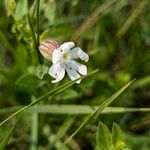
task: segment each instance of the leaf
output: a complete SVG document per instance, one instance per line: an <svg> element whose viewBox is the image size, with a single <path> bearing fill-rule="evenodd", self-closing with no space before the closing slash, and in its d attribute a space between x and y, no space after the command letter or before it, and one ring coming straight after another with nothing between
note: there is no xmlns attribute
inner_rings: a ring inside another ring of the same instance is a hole
<svg viewBox="0 0 150 150"><path fill-rule="evenodd" d="M18 21L22 19L28 12L28 1L26 0L19 0L19 2L18 2L14 13L13 16L16 22L17 21Z"/></svg>
<svg viewBox="0 0 150 150"><path fill-rule="evenodd" d="M56 16L57 5L55 1L53 0L49 0L49 2L44 2L46 3L50 3L48 5L46 4L44 9L44 13L45 17L49 20L48 21L52 23L52 24L55 23L55 18L56 20L55 14Z"/></svg>
<svg viewBox="0 0 150 150"><path fill-rule="evenodd" d="M6 146L9 141L9 140L13 134L15 128L18 122L23 114L24 113L20 113L20 114L16 121L9 131L8 132L6 136L4 138L0 144L0 150L4 150Z"/></svg>
<svg viewBox="0 0 150 150"><path fill-rule="evenodd" d="M113 123L112 134L112 138L113 144L116 150L119 150L126 147L126 145L124 141L124 136L123 132L119 126L115 123Z"/></svg>
<svg viewBox="0 0 150 150"><path fill-rule="evenodd" d="M63 104L59 105L55 104L50 104L52 105L42 105L30 108L28 111L30 113L38 112L39 113L55 114L59 114L64 115L66 114L71 115L83 115L92 113L94 111L98 108L98 106L84 105L74 105L66 104L68 105ZM120 113L137 112L150 112L150 108L138 108L120 107L107 107L100 113L105 114L110 114L116 113L116 114ZM23 106L19 106L15 107L12 107L0 109L0 114L9 113L16 111L23 108Z"/></svg>
<svg viewBox="0 0 150 150"><path fill-rule="evenodd" d="M75 131L76 132L72 132L74 133L63 143L66 144L71 138L72 140L72 136L73 137L82 129L94 118L96 117L109 105L124 91L134 80L131 81L124 86L113 95L105 101L94 111L92 111L94 112L90 114L83 122Z"/></svg>
<svg viewBox="0 0 150 150"><path fill-rule="evenodd" d="M111 134L109 130L106 125L104 125L101 121L98 126L98 129L96 134L97 148L96 146L97 150L106 150L104 149L109 150L113 150L113 147L111 138Z"/></svg>

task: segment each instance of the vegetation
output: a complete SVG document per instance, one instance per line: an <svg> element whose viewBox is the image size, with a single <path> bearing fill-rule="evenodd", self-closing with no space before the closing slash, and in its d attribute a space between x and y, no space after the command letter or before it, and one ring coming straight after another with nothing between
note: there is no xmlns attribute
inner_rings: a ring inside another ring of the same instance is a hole
<svg viewBox="0 0 150 150"><path fill-rule="evenodd" d="M60 150L124 150L150 150L150 113L149 103L150 95L150 26L149 22L150 18L149 8L150 4L149 0L138 0L134 1L128 0L88 0L84 1L80 0L3 0L0 4L0 108L0 150L6 149L27 150L49 150L53 149ZM71 82L67 76L60 82L56 84L51 83L52 78L48 73L51 62L43 58L38 49L40 43L47 39L52 39L62 43L69 41L73 41L87 53L89 54L90 60L86 64L88 68L88 76L81 76L82 82L79 84L74 83L79 79Z"/></svg>

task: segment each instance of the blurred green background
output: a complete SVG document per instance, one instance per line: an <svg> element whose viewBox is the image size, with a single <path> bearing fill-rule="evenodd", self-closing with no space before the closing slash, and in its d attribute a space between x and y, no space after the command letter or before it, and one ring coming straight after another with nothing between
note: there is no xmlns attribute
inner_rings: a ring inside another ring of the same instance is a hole
<svg viewBox="0 0 150 150"><path fill-rule="evenodd" d="M91 150L95 148L96 142L95 137L97 125L100 120L110 129L112 128L112 123L116 122L124 131L128 147L134 150L150 150L150 114L147 112L140 112L140 108L148 108L150 105L150 1L148 0L93 0L41 0L40 9L40 39L41 41L47 38L51 38L62 43L66 41L73 41L90 55L90 60L87 64L89 72L95 69L99 68L100 70L97 74L85 80L79 85L75 84L72 87L57 95L51 100L47 99L39 104L44 107L35 111L31 109L34 113L26 113L19 123L12 138L9 142L7 149L25 150L28 149L50 149L56 134L60 130L65 131L60 138L55 141L53 149L61 149L62 143L79 125L85 117L82 113L82 107L76 107L79 105L99 106L103 102L115 92L132 79L137 78L133 85L110 105L115 107L115 113L108 112L102 115L92 122L71 141L66 149L85 150ZM45 60L42 66L37 63L37 59L36 52L33 47L33 43L26 13L29 12L36 32L36 17L35 13L36 1L16 0L16 9L4 0L0 4L0 122L7 117L14 111L16 106L26 105L43 94L64 83L69 80L67 77L58 84L51 84L52 79L47 73L47 69L51 66L51 62ZM0 128L0 140L4 137L10 126L14 121L15 118L9 120L9 124L7 123ZM65 113L57 108L51 106L74 104L74 109ZM120 107L137 108L138 112L129 112L125 110L123 113L117 113ZM78 114L74 114L75 109Z"/></svg>

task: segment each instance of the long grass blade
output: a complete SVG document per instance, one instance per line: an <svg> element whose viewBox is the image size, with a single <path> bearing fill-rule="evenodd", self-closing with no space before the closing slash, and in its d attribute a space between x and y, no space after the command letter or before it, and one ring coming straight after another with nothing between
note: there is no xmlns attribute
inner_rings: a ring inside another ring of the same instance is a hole
<svg viewBox="0 0 150 150"><path fill-rule="evenodd" d="M105 101L94 111L84 120L86 121L82 121L84 122L76 129L78 130L74 130L76 131L63 143L65 144L70 140L81 130L94 118L96 117L109 105L124 91L134 80L131 81L124 86L113 95Z"/></svg>
<svg viewBox="0 0 150 150"><path fill-rule="evenodd" d="M143 10L145 8L143 7L147 5L146 4L150 1L146 0L142 0L144 1L140 1L142 2L134 9L132 13L125 22L122 26L117 33L117 36L120 37L124 35L124 33L126 33L129 28L135 20Z"/></svg>
<svg viewBox="0 0 150 150"><path fill-rule="evenodd" d="M4 138L0 144L0 150L4 150L6 146L9 141L9 140L13 134L15 128L18 122L21 118L21 115L22 117L23 113L21 113L14 124L8 132L6 136Z"/></svg>
<svg viewBox="0 0 150 150"><path fill-rule="evenodd" d="M103 4L101 5L97 8L95 10L81 25L79 29L78 28L74 34L73 33L72 40L75 41L78 39L80 35L82 35L85 30L89 28L94 24L95 24L98 19L99 14L106 10L108 8L114 3L118 1L116 0L110 0L112 1L107 1Z"/></svg>
<svg viewBox="0 0 150 150"><path fill-rule="evenodd" d="M96 110L98 107L99 106L82 105L58 105L53 104L51 105L42 105L30 108L30 109L26 111L29 113L34 113L36 112L42 114L52 114L69 115L84 115L89 114ZM101 114L118 113L138 112L150 112L150 108L140 108L122 107L106 107L101 113ZM23 106L20 106L16 107L12 107L8 108L0 109L0 114L11 113L23 108Z"/></svg>
<svg viewBox="0 0 150 150"><path fill-rule="evenodd" d="M22 112L23 112L27 111L30 107L35 105L36 104L40 101L49 96L51 96L51 98L57 94L68 88L74 84L77 80L80 80L90 76L98 72L99 70L97 69L93 71L86 76L84 76L73 81L67 82L67 83L63 85L58 87L59 88L54 89L49 92L48 92L40 97L34 101L32 102L28 105L17 111L10 116L0 123L0 127L1 126L11 118Z"/></svg>
<svg viewBox="0 0 150 150"><path fill-rule="evenodd" d="M54 138L51 144L50 143L50 148L54 148L53 147L56 143L58 141L65 135L67 131L71 126L73 123L75 119L75 116L69 116L64 122L62 126L60 127L58 131L54 137Z"/></svg>

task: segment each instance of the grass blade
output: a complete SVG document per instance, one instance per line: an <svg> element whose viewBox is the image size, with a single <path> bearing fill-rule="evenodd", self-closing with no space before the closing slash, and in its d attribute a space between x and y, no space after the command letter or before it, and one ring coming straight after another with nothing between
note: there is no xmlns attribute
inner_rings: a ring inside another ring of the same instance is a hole
<svg viewBox="0 0 150 150"><path fill-rule="evenodd" d="M13 134L15 128L18 122L23 114L22 112L17 119L15 123L8 132L8 133L4 138L0 144L0 150L4 150L6 146L9 141L9 140Z"/></svg>
<svg viewBox="0 0 150 150"><path fill-rule="evenodd" d="M36 112L42 114L56 114L67 115L82 115L89 114L96 110L98 107L99 106L82 105L57 105L54 104L50 105L42 105L30 108L27 112L32 113ZM115 113L120 113L137 112L150 112L150 108L141 108L117 107L107 107L100 113L104 114ZM16 111L23 108L23 106L17 106L19 107L15 107L5 108L0 110L0 114L15 112Z"/></svg>
<svg viewBox="0 0 150 150"><path fill-rule="evenodd" d="M74 34L73 33L72 40L75 41L79 38L80 34L81 36L85 30L89 28L94 24L95 24L95 22L99 19L97 19L100 13L101 13L111 6L113 3L117 2L117 0L110 0L112 1L107 1L103 4L101 5L97 8L95 10L81 25L79 29L78 28Z"/></svg>
<svg viewBox="0 0 150 150"><path fill-rule="evenodd" d="M77 129L65 142L64 144L65 144L71 139L82 129L94 118L98 116L100 113L102 111L110 104L125 90L135 79L131 81L124 86L113 95L105 101L94 111L93 112L93 113L88 116L85 120Z"/></svg>
<svg viewBox="0 0 150 150"><path fill-rule="evenodd" d="M69 116L65 121L61 127L60 127L53 140L51 144L50 143L50 148L54 148L53 147L57 141L61 139L66 133L67 131L73 123L75 119L75 116Z"/></svg>
<svg viewBox="0 0 150 150"><path fill-rule="evenodd" d="M49 96L51 96L51 98L57 94L68 88L74 84L77 80L83 79L92 75L98 72L99 70L97 69L93 71L86 76L84 76L73 81L67 82L68 83L61 85L63 86L59 86L58 88L51 90L53 91L48 92L34 101L32 102L28 105L17 111L10 116L0 123L0 127L1 126L11 118L22 112L26 112L30 107L35 105L36 104L40 101Z"/></svg>
<svg viewBox="0 0 150 150"><path fill-rule="evenodd" d="M30 150L37 150L38 139L38 135L39 121L39 117L38 112L34 112L32 115L32 121L31 119L32 124L31 129L31 143ZM35 100L34 96L32 100Z"/></svg>
<svg viewBox="0 0 150 150"><path fill-rule="evenodd" d="M138 5L140 6L136 6L138 7L134 9L133 12L128 18L122 26L117 33L117 36L120 37L123 35L124 35L124 32L125 34L131 25L142 11L144 8L144 7L148 2L148 0L144 0Z"/></svg>

